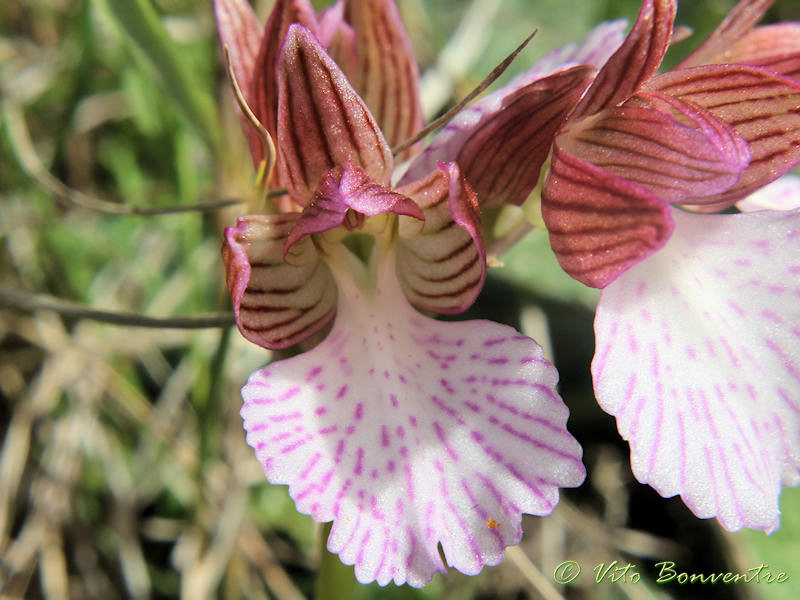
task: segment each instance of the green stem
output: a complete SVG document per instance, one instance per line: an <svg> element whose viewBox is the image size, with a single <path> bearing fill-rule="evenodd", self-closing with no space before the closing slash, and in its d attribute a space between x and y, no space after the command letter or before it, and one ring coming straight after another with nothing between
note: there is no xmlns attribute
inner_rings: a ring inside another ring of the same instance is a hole
<svg viewBox="0 0 800 600"><path fill-rule="evenodd" d="M331 528L331 523L325 523L320 529L320 568L317 575L315 595L315 600L335 600L348 599L357 600L360 596L360 585L355 578L353 567L343 565L337 556L327 551L327 541Z"/></svg>
<svg viewBox="0 0 800 600"><path fill-rule="evenodd" d="M203 469L211 453L211 436L219 433L220 405L220 397L222 393L222 385L224 381L224 363L230 344L233 327L227 327L221 333L220 339L210 365L210 380L208 388L208 394L200 410L199 420L200 424L199 457L198 465L200 480L202 482Z"/></svg>

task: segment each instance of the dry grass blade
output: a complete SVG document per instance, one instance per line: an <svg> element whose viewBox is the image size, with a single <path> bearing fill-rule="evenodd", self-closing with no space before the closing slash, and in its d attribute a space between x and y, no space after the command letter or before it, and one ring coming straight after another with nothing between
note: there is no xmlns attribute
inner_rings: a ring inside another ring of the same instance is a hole
<svg viewBox="0 0 800 600"><path fill-rule="evenodd" d="M515 565L544 600L563 600L563 597L554 587L541 571L518 546L510 547L506 550L506 555Z"/></svg>
<svg viewBox="0 0 800 600"><path fill-rule="evenodd" d="M498 65L490 73L476 88L457 104L443 115L429 124L412 137L396 146L391 149L392 153L396 156L402 153L429 134L448 122L459 112L476 98L501 76L536 34L538 30L534 30L521 44Z"/></svg>

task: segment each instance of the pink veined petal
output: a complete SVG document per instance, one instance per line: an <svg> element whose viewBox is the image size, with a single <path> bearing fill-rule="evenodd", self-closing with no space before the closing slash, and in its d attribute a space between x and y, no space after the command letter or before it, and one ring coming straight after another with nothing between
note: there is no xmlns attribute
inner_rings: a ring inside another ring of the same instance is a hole
<svg viewBox="0 0 800 600"><path fill-rule="evenodd" d="M731 204L787 172L800 162L800 84L766 69L741 65L710 65L669 72L655 77L646 85L646 89L694 103L706 109L729 124L748 142L752 156L751 162L736 185L718 196L704 199L708 203Z"/></svg>
<svg viewBox="0 0 800 600"><path fill-rule="evenodd" d="M363 101L353 89L340 69L321 47L316 39L306 28L295 24L290 27L283 47L279 70L278 153L283 159L279 166L282 172L282 178L293 199L302 206L307 205L325 173L336 167L356 166L362 168L377 184L388 185L394 163L390 150L378 126Z"/></svg>
<svg viewBox="0 0 800 600"><path fill-rule="evenodd" d="M463 111L445 129L445 137L437 136L433 144L414 162L401 180L404 184L423 177L423 170L427 167L429 173L435 163L435 157L449 157L457 162L462 172L476 192L481 208L485 210L504 203L521 204L535 187L541 168L549 153L553 138L559 126L578 100L591 79L593 71L590 67L578 66L540 78L505 95L496 106L492 103Z"/></svg>
<svg viewBox="0 0 800 600"><path fill-rule="evenodd" d="M307 0L277 0L273 6L263 33L250 89L254 100L253 112L274 139L277 139L278 83L278 69L280 54L289 26L294 23L300 23L316 35L316 17L311 3ZM275 170L276 177L280 170Z"/></svg>
<svg viewBox="0 0 800 600"><path fill-rule="evenodd" d="M543 78L508 95L499 111L486 116L464 141L457 158L459 166L477 194L481 207L485 209L505 203L522 204L537 184L541 168L550 152L554 136L562 122L573 108L588 85L594 72L590 67L578 66Z"/></svg>
<svg viewBox="0 0 800 600"><path fill-rule="evenodd" d="M800 176L794 175L785 175L748 196L735 205L741 212L753 212L763 210L776 210L780 211L791 210L800 208Z"/></svg>
<svg viewBox="0 0 800 600"><path fill-rule="evenodd" d="M277 215L251 215L239 218L236 227L227 227L222 251L226 272L226 278L238 327L245 338L265 348L274 349L286 348L305 339L328 324L335 314L337 296L336 285L329 268L319 257L310 239L295 244L285 257L284 248L287 237L299 218L297 212Z"/></svg>
<svg viewBox="0 0 800 600"><path fill-rule="evenodd" d="M302 214L286 240L286 251L306 236L325 232L345 224L347 213L351 210L356 212L355 220L363 222L363 217L391 213L424 220L423 213L413 200L373 181L363 169L351 166L343 170L339 169L330 171L324 175L311 203L305 207Z"/></svg>
<svg viewBox="0 0 800 600"><path fill-rule="evenodd" d="M681 68L716 63L740 62L725 59L725 54L759 22L769 7L773 4L774 0L741 0L727 15L721 23L703 43L677 67Z"/></svg>
<svg viewBox="0 0 800 600"><path fill-rule="evenodd" d="M214 5L218 32L221 46L227 46L233 71L247 103L253 110L256 100L250 90L261 37L261 26L254 12L246 0L215 0ZM252 126L235 103L236 110L247 138L254 166L258 166L264 152L260 141Z"/></svg>
<svg viewBox="0 0 800 600"><path fill-rule="evenodd" d="M601 24L588 35L584 42L578 45L572 44L554 50L535 63L529 70L516 78L508 85L496 91L458 113L441 131L437 133L421 154L413 159L400 181L403 185L425 177L434 169L438 161L455 161L467 138L480 135L480 131L495 118L496 113L502 109L509 97L520 89L561 70L569 69L581 64L600 68L611 54L617 50L624 37L623 32L626 22L622 20Z"/></svg>
<svg viewBox="0 0 800 600"><path fill-rule="evenodd" d="M596 395L602 408L616 417L620 434L629 441L634 475L666 497L678 494L698 517L716 517L727 530L747 527L772 531L778 527L778 497L781 487L800 484L800 248L800 212L765 212L737 215L699 215L674 211L675 233L662 250L622 275L602 292L595 321L597 347L592 367Z"/></svg>
<svg viewBox="0 0 800 600"><path fill-rule="evenodd" d="M624 271L662 247L671 234L673 226L668 205L643 186L627 181L561 149L557 138L553 153L550 172L542 191L542 214L549 233L551 246L562 268L572 277L590 287L602 288L610 283Z"/></svg>
<svg viewBox="0 0 800 600"><path fill-rule="evenodd" d="M340 277L341 301L336 323L328 338L311 351L254 372L244 389L242 414L248 439L272 484L287 484L298 510L321 522L334 521L327 548L352 566L359 581L423 586L444 567L437 546L440 542L448 565L471 575L502 560L505 547L520 542L522 513L548 515L558 501L558 487L579 485L585 476L579 444L565 429L568 410L555 391L557 374L534 342L506 326L487 321L439 322L419 314L407 303L395 279L391 260L385 261L377 292L365 295Z"/></svg>
<svg viewBox="0 0 800 600"><path fill-rule="evenodd" d="M459 313L471 306L483 286L486 274L486 259L477 200L473 191L461 175L455 163L439 163L438 169L425 178L400 188L401 192L414 199L423 211L425 223L421 231L415 225L401 222L397 251L397 276L408 299L417 307L439 313Z"/></svg>
<svg viewBox="0 0 800 600"><path fill-rule="evenodd" d="M732 127L711 113L696 106L667 96L639 93L621 105L606 109L577 123L571 123L559 138L560 148L621 178L645 187L667 203L700 202L704 197L718 194L735 185L751 160L748 144Z"/></svg>
<svg viewBox="0 0 800 600"><path fill-rule="evenodd" d="M670 43L677 5L677 0L645 0L636 23L623 44L602 68L575 111L574 118L586 116L622 102L632 95L656 72Z"/></svg>
<svg viewBox="0 0 800 600"><path fill-rule="evenodd" d="M765 67L779 74L796 80L800 79L800 23L780 23L758 27L749 32L735 42L721 49L720 54L708 57L707 63L737 63Z"/></svg>
<svg viewBox="0 0 800 600"><path fill-rule="evenodd" d="M357 72L359 60L357 49L357 36L352 26L344 20L344 0L337 0L337 2L322 11L318 17L318 37L321 44L332 58L342 69L346 75Z"/></svg>
<svg viewBox="0 0 800 600"><path fill-rule="evenodd" d="M389 144L393 146L405 141L423 127L423 116L420 102L419 77L416 60L394 0L344 0L344 19L356 33L357 71L344 71L367 105L379 124Z"/></svg>

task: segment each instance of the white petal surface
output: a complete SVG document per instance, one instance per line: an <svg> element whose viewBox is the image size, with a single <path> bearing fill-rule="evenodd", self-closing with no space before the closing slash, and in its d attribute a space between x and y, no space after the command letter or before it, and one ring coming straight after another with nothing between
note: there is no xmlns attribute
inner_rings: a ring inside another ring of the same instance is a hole
<svg viewBox="0 0 800 600"><path fill-rule="evenodd" d="M736 204L737 208L743 212L752 212L762 210L790 210L800 208L800 176L794 175L786 175L765 186Z"/></svg>
<svg viewBox="0 0 800 600"><path fill-rule="evenodd" d="M311 514L318 522L334 521L327 547L347 564L354 564L359 582L426 584L436 572L445 571L437 547L440 542L448 564L469 575L502 561L505 546L520 542L522 513L549 515L558 500L558 487L579 485L585 476L579 444L565 429L568 410L554 390L558 375L537 344L508 327L487 321L439 322L419 314L405 300L394 275L393 259L384 261L378 292L366 296L338 272L341 299L334 328L325 341L310 352L276 363L254 373L243 390L246 436L272 483L287 484L300 512Z"/></svg>
<svg viewBox="0 0 800 600"><path fill-rule="evenodd" d="M630 442L633 471L639 481L650 484L665 498L678 494L698 517L715 517L729 531L747 527L772 531L778 526L780 486L800 484L800 212L764 212L735 215L699 215L674 211L675 232L665 247L624 274L602 291L595 322L597 349L592 367L596 395L602 408L616 417L620 434Z"/></svg>

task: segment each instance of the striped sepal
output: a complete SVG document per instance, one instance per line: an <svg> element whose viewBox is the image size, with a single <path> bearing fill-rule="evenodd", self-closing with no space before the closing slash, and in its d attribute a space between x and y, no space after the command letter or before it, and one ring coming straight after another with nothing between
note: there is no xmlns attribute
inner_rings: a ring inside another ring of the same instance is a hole
<svg viewBox="0 0 800 600"><path fill-rule="evenodd" d="M715 195L728 189L735 184L750 161L750 152L746 141L729 125L709 112L674 98L641 93L620 106L610 108L569 127L568 133L559 137L560 147L567 152L630 182L643 186L664 202L673 203Z"/></svg>
<svg viewBox="0 0 800 600"><path fill-rule="evenodd" d="M284 183L295 201L304 206L310 202L323 174L336 167L357 166L363 168L374 181L387 186L394 166L391 152L377 124L362 100L354 90L339 67L325 52L308 29L296 24L290 26L282 52L279 69L278 151L283 160L280 166Z"/></svg>
<svg viewBox="0 0 800 600"><path fill-rule="evenodd" d="M261 37L261 26L251 7L246 0L215 0L214 5L218 33L222 47L227 46L234 75L251 109L255 107L255 98L250 91ZM247 138L254 165L258 165L263 155L263 149L258 137L252 126L242 113L237 104L235 104L242 126Z"/></svg>
<svg viewBox="0 0 800 600"><path fill-rule="evenodd" d="M743 197L790 170L800 162L800 84L761 68L738 65L710 65L661 74L648 83L648 88L700 105L728 123L748 142L753 157L736 186L716 197L715 202L730 203Z"/></svg>
<svg viewBox="0 0 800 600"><path fill-rule="evenodd" d="M726 17L708 38L676 68L682 68L707 64L738 62L724 58L730 49L758 23L775 0L741 0L734 8L729 11Z"/></svg>
<svg viewBox="0 0 800 600"><path fill-rule="evenodd" d="M309 235L323 233L343 225L348 229L358 229L364 224L364 217L389 213L411 217L420 220L424 219L423 213L413 200L373 181L364 170L354 167L342 170L336 169L325 174L312 202L305 207L299 220L289 235L286 248L291 248L296 242Z"/></svg>
<svg viewBox="0 0 800 600"><path fill-rule="evenodd" d="M478 196L481 207L485 209L505 203L522 204L536 185L541 167L550 151L553 139L561 123L574 106L590 81L594 70L590 67L580 66L553 74L521 88L507 97L500 108L483 118L463 145L457 159L460 168Z"/></svg>
<svg viewBox="0 0 800 600"><path fill-rule="evenodd" d="M325 326L334 316L337 300L336 284L328 267L318 256L312 241L307 239L295 244L284 258L284 247L289 233L299 218L299 213L273 215L251 215L239 218L236 227L227 228L222 252L226 271L226 278L238 326L244 337L265 348L281 350L305 339Z"/></svg>
<svg viewBox="0 0 800 600"><path fill-rule="evenodd" d="M255 103L254 112L273 138L277 136L278 85L277 72L281 48L289 27L292 23L300 23L316 34L316 17L311 3L307 0L276 0L266 24L256 62L257 66L252 79L252 93Z"/></svg>
<svg viewBox="0 0 800 600"><path fill-rule="evenodd" d="M781 75L794 79L800 79L800 23L781 23L756 28L725 48L720 54L712 57L709 63L737 63L763 67L767 68Z"/></svg>
<svg viewBox="0 0 800 600"><path fill-rule="evenodd" d="M425 222L421 232L416 224L401 223L397 254L397 275L410 302L421 308L439 313L457 313L466 310L474 301L481 289L486 276L486 260L476 196L454 163L440 163L439 168L427 177L399 188L399 192L414 199L423 211Z"/></svg>
<svg viewBox="0 0 800 600"><path fill-rule="evenodd" d="M625 180L568 153L555 145L550 173L542 191L542 209L544 221L549 231L551 246L562 268L572 277L588 286L602 288L609 284L624 271L662 247L669 237L673 228L668 205L642 186Z"/></svg>
<svg viewBox="0 0 800 600"><path fill-rule="evenodd" d="M576 109L574 118L592 114L605 108L622 102L635 93L657 70L670 43L677 4L677 0L645 0L636 23L623 44L614 54L600 71L597 77Z"/></svg>
<svg viewBox="0 0 800 600"><path fill-rule="evenodd" d="M344 19L355 33L355 51L357 63L353 72L346 70L348 77L364 100L380 126L389 144L393 146L408 139L423 126L423 116L420 102L419 79L417 64L394 0L344 0ZM331 49L331 55L339 62L339 56ZM347 56L343 56L343 63L348 65ZM339 50L345 50L340 43Z"/></svg>

